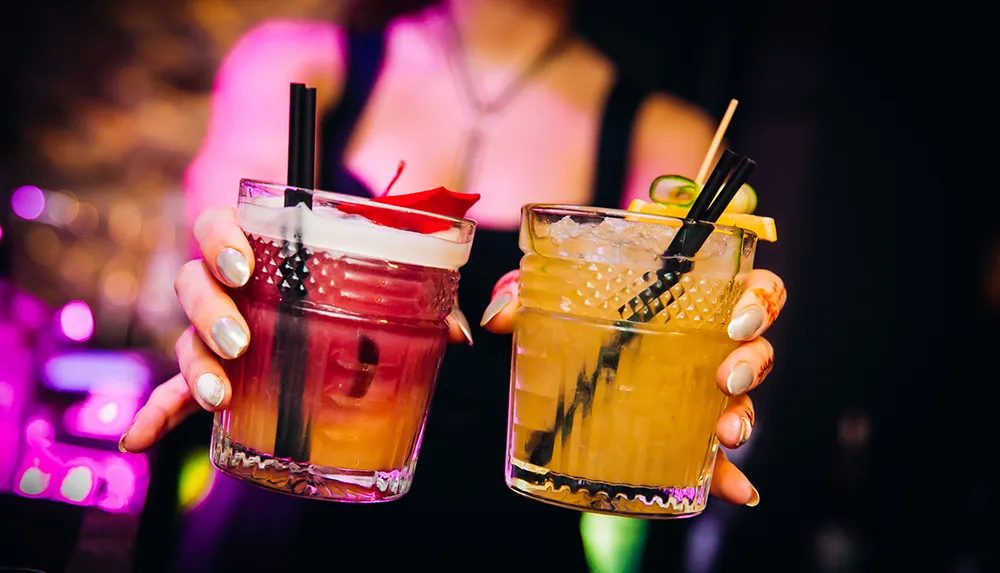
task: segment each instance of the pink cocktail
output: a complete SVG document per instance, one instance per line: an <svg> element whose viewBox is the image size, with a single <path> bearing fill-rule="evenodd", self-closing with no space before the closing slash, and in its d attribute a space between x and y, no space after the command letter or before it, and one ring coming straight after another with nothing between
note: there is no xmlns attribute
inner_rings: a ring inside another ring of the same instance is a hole
<svg viewBox="0 0 1000 573"><path fill-rule="evenodd" d="M234 390L228 409L216 415L211 459L220 470L258 485L301 496L348 502L384 502L404 496L412 482L421 438L448 335L445 319L452 309L461 266L467 261L475 226L473 221L440 216L325 192L313 192L313 208L283 206L284 187L243 180L237 217L255 253L255 270L248 284L230 292L250 328L251 344L243 356L225 365ZM356 212L371 213L391 210L379 225Z"/></svg>

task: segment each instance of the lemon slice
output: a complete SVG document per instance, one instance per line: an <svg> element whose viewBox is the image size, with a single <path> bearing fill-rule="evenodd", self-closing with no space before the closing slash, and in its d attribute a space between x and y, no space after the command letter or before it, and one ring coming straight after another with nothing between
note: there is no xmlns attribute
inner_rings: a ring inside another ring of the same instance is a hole
<svg viewBox="0 0 1000 573"><path fill-rule="evenodd" d="M690 207L700 192L700 186L694 181L686 177L678 175L661 175L654 180L650 187L650 200L656 203L671 206ZM725 212L752 214L757 205L757 196L755 190L748 184L743 184L726 207Z"/></svg>
<svg viewBox="0 0 1000 573"><path fill-rule="evenodd" d="M777 242L776 224L772 218L743 213L724 212L716 222L721 225L736 227L750 231L757 235L760 240L770 242ZM686 215L687 208L673 205L665 205L636 199L628 206L628 211L647 214L658 215L682 218Z"/></svg>

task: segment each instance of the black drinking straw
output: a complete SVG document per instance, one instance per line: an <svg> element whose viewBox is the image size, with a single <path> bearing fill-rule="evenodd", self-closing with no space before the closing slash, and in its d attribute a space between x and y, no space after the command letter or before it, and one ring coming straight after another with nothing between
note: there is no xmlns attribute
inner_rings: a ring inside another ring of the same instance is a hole
<svg viewBox="0 0 1000 573"><path fill-rule="evenodd" d="M306 372L308 357L308 331L301 304L307 293L305 282L308 277L307 263L312 253L302 244L302 224L299 218L292 229L285 229L285 241L282 247L281 281L277 285L281 296L275 324L275 336L272 359L272 378L278 380L278 415L274 455L278 458L286 458L301 462L308 460L310 448L311 402L305 394ZM291 84L287 188L284 194L284 207L294 207L302 204L308 209L312 209L312 195L308 190L313 189L316 118L316 90L301 84Z"/></svg>
<svg viewBox="0 0 1000 573"><path fill-rule="evenodd" d="M285 192L285 207L292 207L303 202L307 208L312 209L312 195L301 190L314 188L314 177L316 114L316 89L307 87L300 83L292 83L290 90L289 135L287 183L289 187Z"/></svg>
<svg viewBox="0 0 1000 573"><path fill-rule="evenodd" d="M303 103L306 85L298 83L291 83L290 88L289 123L287 184L292 187L300 187L301 167L300 163L302 140L302 121ZM291 190L286 190L286 204Z"/></svg>
<svg viewBox="0 0 1000 573"><path fill-rule="evenodd" d="M722 185L738 160L738 156L733 152L727 149L723 153L699 194L687 213L686 218L693 223L704 220L707 212ZM687 251L696 233L705 225L693 224L683 224L664 253L663 257L674 257Z"/></svg>
<svg viewBox="0 0 1000 573"><path fill-rule="evenodd" d="M544 466L550 462L554 451L556 431L562 426L562 441L568 440L577 408L582 408L584 415L589 414L596 389L597 382L603 371L607 384L614 382L623 347L637 336L636 330L626 329L630 322L647 322L675 301L670 289L679 284L682 275L693 268L691 260L712 233L714 224L754 169L755 163L747 157L740 159L734 172L733 164L738 158L728 149L720 159L667 249L662 255L664 259L660 269L656 271L657 281L620 308L619 313L625 319L615 324L620 328L600 349L593 373L588 376L584 368L579 372L573 402L564 413L561 395L553 430L534 432L527 446L529 453L529 463ZM724 188L718 190L732 170L732 175Z"/></svg>
<svg viewBox="0 0 1000 573"><path fill-rule="evenodd" d="M741 187L746 183L756 166L755 161L743 156L740 160L726 185L719 193L719 199L713 202L704 215L704 220L713 223L717 222L721 215L724 213L725 209L738 192Z"/></svg>
<svg viewBox="0 0 1000 573"><path fill-rule="evenodd" d="M709 177L706 181L701 192L697 196L694 202L688 212L686 218L692 220L701 220L705 215L716 196L716 194L731 171L738 158L737 154L728 149L723 152L723 153Z"/></svg>

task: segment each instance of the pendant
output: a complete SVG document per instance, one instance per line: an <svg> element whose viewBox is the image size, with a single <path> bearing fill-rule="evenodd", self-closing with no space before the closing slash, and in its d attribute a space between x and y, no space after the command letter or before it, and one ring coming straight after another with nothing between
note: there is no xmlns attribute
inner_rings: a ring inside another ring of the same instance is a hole
<svg viewBox="0 0 1000 573"><path fill-rule="evenodd" d="M456 191L461 192L468 192L468 188L477 162L482 140L482 132L477 124L471 129L466 137L464 148L460 157L459 166L459 171L456 178Z"/></svg>
<svg viewBox="0 0 1000 573"><path fill-rule="evenodd" d="M463 148L461 152L456 180L456 192L469 192L473 177L478 168L483 153L488 132L495 125L494 114L486 112L480 114L472 123L468 130Z"/></svg>

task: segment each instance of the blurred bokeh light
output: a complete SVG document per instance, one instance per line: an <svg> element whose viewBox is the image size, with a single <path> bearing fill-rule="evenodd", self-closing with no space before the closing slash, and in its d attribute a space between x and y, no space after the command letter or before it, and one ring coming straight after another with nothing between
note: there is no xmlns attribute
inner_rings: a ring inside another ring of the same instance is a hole
<svg viewBox="0 0 1000 573"><path fill-rule="evenodd" d="M32 186L22 186L14 191L11 200L11 206L15 214L24 219L29 220L33 220L39 217L42 213L45 207L45 197L43 193L39 188Z"/></svg>
<svg viewBox="0 0 1000 573"><path fill-rule="evenodd" d="M60 312L60 323L63 333L70 339L77 342L83 342L88 340L92 336L94 329L94 319L89 306L84 301L72 301L64 306Z"/></svg>

